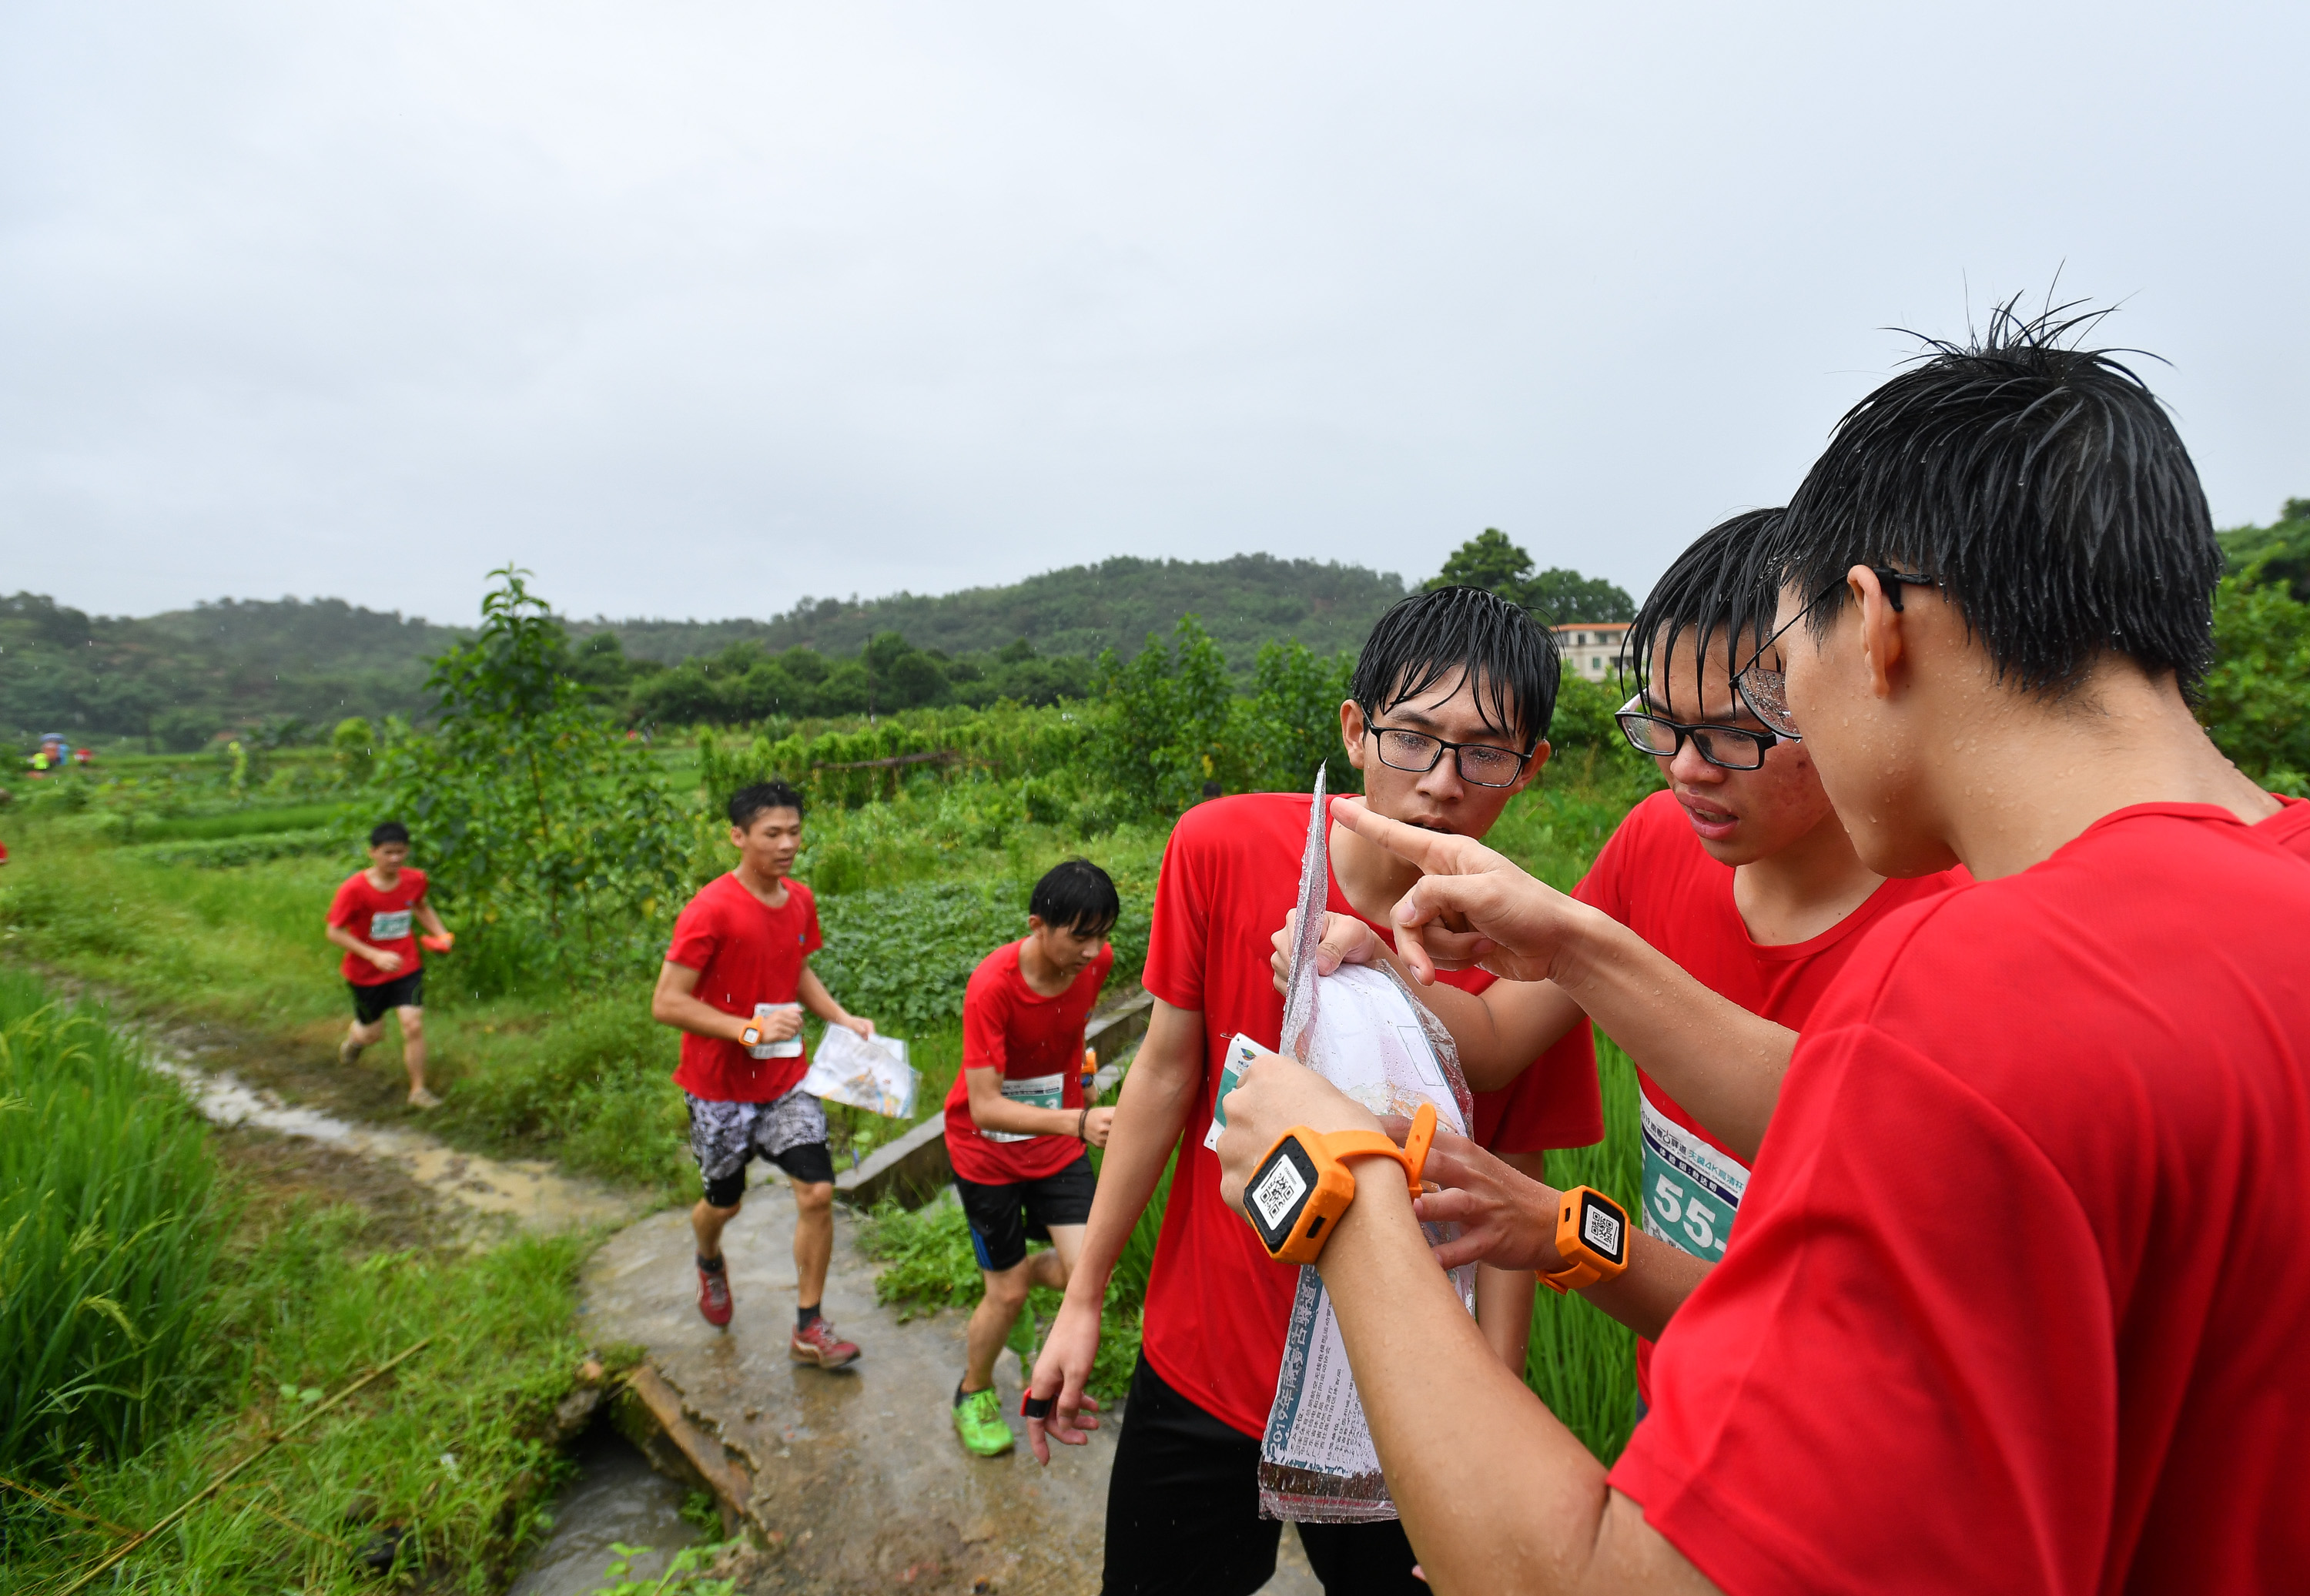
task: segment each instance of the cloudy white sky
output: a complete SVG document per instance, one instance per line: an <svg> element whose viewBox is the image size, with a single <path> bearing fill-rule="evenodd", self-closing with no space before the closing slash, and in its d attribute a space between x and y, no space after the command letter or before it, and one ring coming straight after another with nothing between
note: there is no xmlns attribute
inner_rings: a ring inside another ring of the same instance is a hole
<svg viewBox="0 0 2310 1596"><path fill-rule="evenodd" d="M1257 550L1426 576L1460 540L1497 524L1539 556L1642 588L1681 544L1728 511L1783 499L1838 414L1913 347L1892 325L1951 334L2013 291L2123 302L2107 340L2151 350L2222 525L2263 519L2310 486L2310 211L2302 104L2310 9L2297 4L1298 4L524 3L20 0L0 14L0 585L125 614L216 597L334 594L448 620L469 616L489 566L513 558L572 614L769 615L809 594L949 590L1121 553L1202 559Z"/></svg>

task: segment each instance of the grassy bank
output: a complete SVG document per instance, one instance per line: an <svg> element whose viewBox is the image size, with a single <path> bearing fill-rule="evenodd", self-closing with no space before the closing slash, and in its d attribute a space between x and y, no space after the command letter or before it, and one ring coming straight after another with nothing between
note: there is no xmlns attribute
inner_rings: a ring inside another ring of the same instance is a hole
<svg viewBox="0 0 2310 1596"><path fill-rule="evenodd" d="M481 1592L499 1587L537 1529L561 1462L548 1436L554 1407L572 1390L583 1349L571 1335L580 1239L514 1240L488 1252L394 1244L360 1209L266 1195L218 1160L210 1135L167 1079L142 1071L93 1011L65 1005L21 975L0 976L0 1028L11 1062L36 1061L48 1093L10 1081L11 1117L39 1116L38 1185L19 1179L29 1138L8 1137L4 1267L0 1267L0 1404L10 1416L0 1496L0 1559L13 1590L60 1590L156 1525L167 1529L128 1551L95 1587L109 1592L374 1591L379 1566L423 1578L431 1589ZM68 1245L45 1245L56 1215L70 1224ZM201 1497L223 1471L254 1458L216 1494ZM404 1353L390 1373L355 1385Z"/></svg>

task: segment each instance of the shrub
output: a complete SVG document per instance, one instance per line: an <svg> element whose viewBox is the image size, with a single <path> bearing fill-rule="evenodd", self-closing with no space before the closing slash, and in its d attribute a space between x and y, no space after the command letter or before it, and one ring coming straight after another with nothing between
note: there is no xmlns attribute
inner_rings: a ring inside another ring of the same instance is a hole
<svg viewBox="0 0 2310 1596"><path fill-rule="evenodd" d="M61 1005L32 977L0 970L0 1467L49 1473L83 1457L115 1462L139 1450L182 1413L199 1380L213 1314L209 1290L225 1222L205 1126L172 1083L143 1069L128 1045L88 1008Z"/></svg>
<svg viewBox="0 0 2310 1596"><path fill-rule="evenodd" d="M2243 772L2267 788L2310 797L2310 608L2258 561L2219 582L2214 605L2215 662L2204 681L2198 714L2216 744Z"/></svg>

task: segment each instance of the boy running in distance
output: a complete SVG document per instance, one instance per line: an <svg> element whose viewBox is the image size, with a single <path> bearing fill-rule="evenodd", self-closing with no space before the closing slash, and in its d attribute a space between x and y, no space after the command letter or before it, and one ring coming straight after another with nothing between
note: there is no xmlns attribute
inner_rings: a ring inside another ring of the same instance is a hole
<svg viewBox="0 0 2310 1596"><path fill-rule="evenodd" d="M1173 828L1159 880L1144 983L1156 1000L1149 1030L1123 1088L1078 1265L1029 1383L1033 1396L1056 1402L1047 1419L1029 1418L1029 1445L1046 1460L1046 1436L1080 1444L1094 1403L1082 1395L1098 1347L1104 1291L1116 1260L1176 1149L1177 1156L1144 1309L1144 1335L1110 1478L1105 1542L1105 1591L1248 1596L1273 1574L1281 1523L1259 1515L1258 1465L1298 1273L1269 1259L1239 1213L1220 1204L1215 1156L1206 1144L1221 1066L1232 1035L1279 1036L1283 1005L1263 967L1271 932L1294 902L1311 801L1305 794L1250 794L1214 799L1190 808ZM1453 587L1408 597L1384 615L1364 646L1340 718L1342 740L1375 810L1440 832L1481 837L1541 766L1560 672L1552 638L1521 608L1478 588ZM1584 1145L1602 1134L1593 1051L1584 1027L1576 1043L1525 1070L1514 1115L1532 1147ZM1394 1522L1300 1524L1300 1542L1329 1592L1420 1592L1402 1526ZM1330 828L1330 907L1379 925L1418 872L1335 824ZM1506 1087L1515 1071L1506 1071L1473 1086ZM1480 987L1493 977L1472 970L1461 977Z"/></svg>
<svg viewBox="0 0 2310 1596"><path fill-rule="evenodd" d="M1097 1183L1086 1149L1106 1145L1114 1109L1086 1106L1081 1073L1085 1026L1115 958L1107 938L1119 913L1119 898L1108 874L1086 860L1074 858L1049 871L1032 890L1026 938L989 953L974 973L965 993L963 1065L945 1101L946 1143L985 1284L985 1295L968 1324L966 1370L954 1395L953 1421L967 1449L984 1457L1007 1453L1015 1442L993 1387L993 1367L1033 1284L1064 1291L1079 1253ZM1050 1250L1028 1257L1029 1237L1050 1241Z"/></svg>
<svg viewBox="0 0 2310 1596"><path fill-rule="evenodd" d="M736 868L703 887L680 914L651 1003L653 1019L683 1031L675 1082L684 1092L690 1112L691 1145L705 1188L692 1212L701 1315L718 1328L730 1323L734 1310L722 1246L723 1230L742 1207L748 1164L757 1157L777 1166L791 1180L798 1212L794 1244L799 1299L789 1353L795 1361L837 1368L858 1357L859 1348L839 1338L820 1311L832 1247L833 1171L822 1105L798 1087L809 1066L801 1038L803 1010L868 1037L874 1027L837 1003L807 961L822 943L812 894L787 874L801 846L804 802L791 785L775 780L741 789L729 802L730 842L740 853Z"/></svg>
<svg viewBox="0 0 2310 1596"><path fill-rule="evenodd" d="M1364 1183L1320 1264L1399 1505L1440 1587L1564 1591L2265 1590L2310 1563L2292 1416L2310 1412L2310 1374L2288 1331L2309 1319L2310 980L2300 955L2310 872L2264 826L2280 808L2219 756L2187 705L2210 654L2210 595L2223 563L2193 464L2155 396L2106 353L2071 349L2052 317L2024 325L2002 308L1980 345L1942 346L1847 413L1776 536L1782 629L1735 681L1750 708L1779 736L1802 738L1862 859L1880 873L1914 875L1962 863L1974 880L1889 915L1846 962L1795 1048L1725 1257L1680 1310L1654 1361L1654 1409L1609 1475L1548 1412L1502 1381L1440 1279L1402 1185ZM1380 828L1435 863L1395 914L1404 936L1448 958L1546 959L1563 916L1554 898L1496 856ZM1371 1117L1304 1069L1263 1059L1229 1098L1222 1151L1230 1196L1281 1128L1365 1129Z"/></svg>
<svg viewBox="0 0 2310 1596"><path fill-rule="evenodd" d="M426 1088L427 1053L422 1012L422 962L412 921L423 926L438 950L446 951L452 939L428 899L425 872L405 866L412 847L409 831L398 821L385 821L369 834L369 867L349 877L336 891L326 918L326 940L346 950L340 969L352 990L355 1019L337 1054L342 1063L355 1064L362 1050L382 1040L388 1011L398 1018L409 1083L408 1102L421 1110L439 1106L439 1099Z"/></svg>
<svg viewBox="0 0 2310 1596"><path fill-rule="evenodd" d="M1562 908L1567 931L1551 964L1471 994L1440 985L1423 993L1453 1033L1472 1073L1543 1048L1583 1011L1625 1045L1638 1066L1644 1232L1664 1247L1635 1247L1627 1272L1585 1289L1590 1303L1637 1330L1638 1415L1649 1402L1653 1340L1675 1305L1723 1253L1786 1059L1813 1006L1869 929L1898 907L1950 889L1950 872L1889 881L1861 862L1801 742L1778 737L1738 700L1731 678L1770 630L1778 589L1759 561L1779 510L1741 515L1712 529L1679 557L1650 593L1634 627L1640 690L1618 714L1623 734L1656 760L1667 786L1630 811ZM1422 1210L1469 1227L1441 1253L1452 1263L1508 1256L1494 1229L1509 1178L1447 1132L1440 1137L1435 1179L1458 1189ZM1335 915L1318 968L1386 958L1413 975L1368 925ZM1543 1183L1525 1194L1525 1208L1552 1211L1556 1193ZM1546 1251L1545 1236L1526 1238L1535 1259Z"/></svg>

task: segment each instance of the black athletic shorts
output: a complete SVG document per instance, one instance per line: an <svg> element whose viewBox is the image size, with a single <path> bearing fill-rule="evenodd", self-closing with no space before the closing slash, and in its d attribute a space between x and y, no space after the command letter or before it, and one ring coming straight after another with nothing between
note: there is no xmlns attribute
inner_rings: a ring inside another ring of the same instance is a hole
<svg viewBox="0 0 2310 1596"><path fill-rule="evenodd" d="M968 1224L980 1268L990 1272L1004 1272L1025 1260L1029 1238L1048 1241L1051 1226L1076 1226L1087 1223L1095 1193L1096 1177L1086 1153L1052 1175L1037 1180L995 1184L975 1183L956 1175L954 1183Z"/></svg>
<svg viewBox="0 0 2310 1596"><path fill-rule="evenodd" d="M1110 1479L1107 1510L1103 1596L1250 1596L1274 1575L1281 1524L1259 1517L1257 1472L1261 1442L1232 1428L1164 1383L1142 1355L1133 1375ZM1427 1596L1429 1587L1410 1572L1416 1558L1399 1521L1298 1526L1302 1548L1329 1596Z"/></svg>
<svg viewBox="0 0 2310 1596"><path fill-rule="evenodd" d="M708 1205L725 1209L738 1206L746 1189L746 1166L757 1157L774 1164L795 1181L816 1184L831 1184L835 1174L826 1140L826 1123L820 1100L797 1088L769 1102L735 1102L701 1098L686 1092L692 1153L699 1167Z"/></svg>
<svg viewBox="0 0 2310 1596"><path fill-rule="evenodd" d="M352 994L357 1023L366 1026L375 1023L389 1011L401 1007L421 1007L422 966L382 984L362 984L347 982Z"/></svg>

